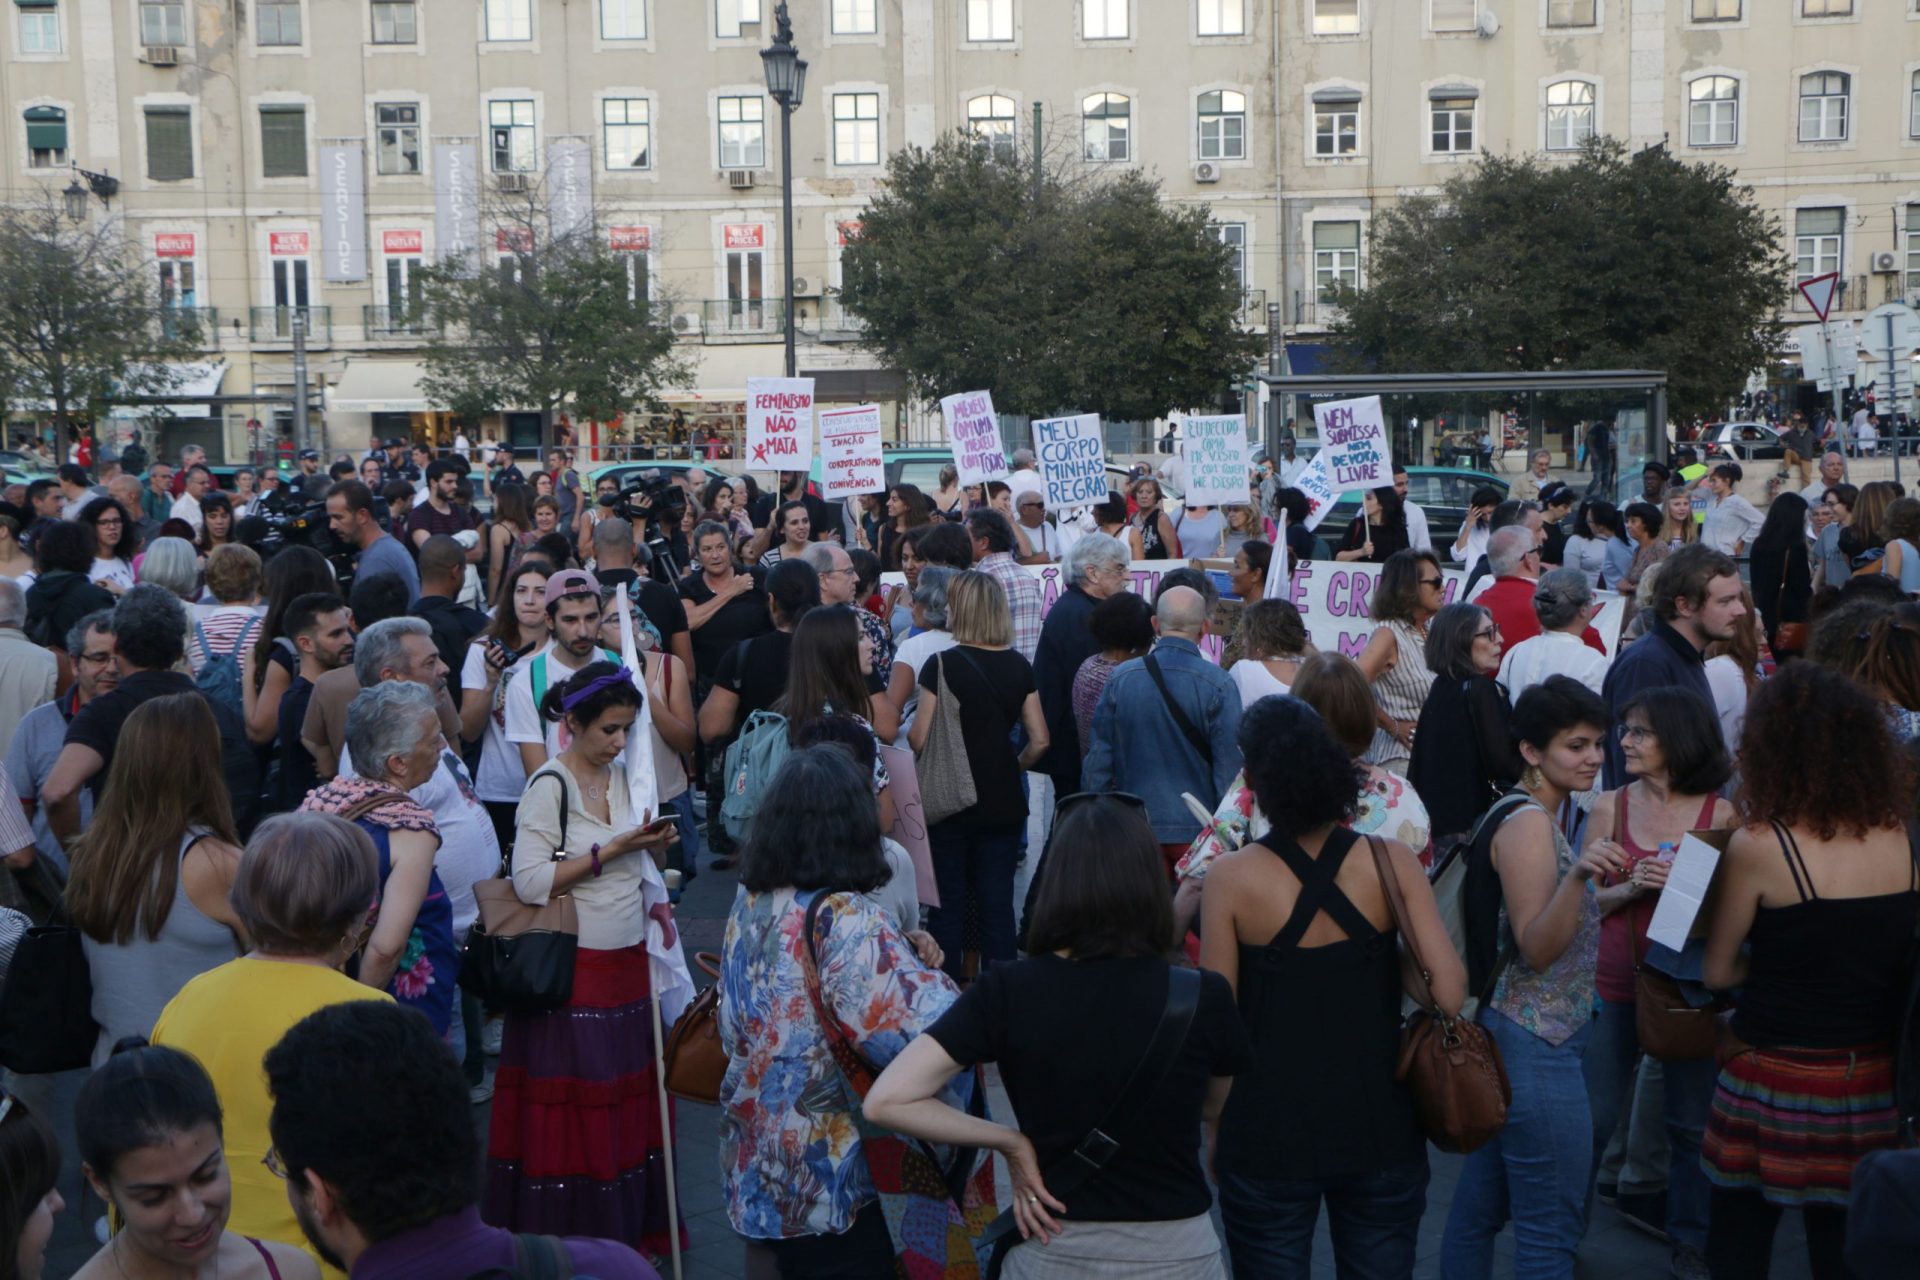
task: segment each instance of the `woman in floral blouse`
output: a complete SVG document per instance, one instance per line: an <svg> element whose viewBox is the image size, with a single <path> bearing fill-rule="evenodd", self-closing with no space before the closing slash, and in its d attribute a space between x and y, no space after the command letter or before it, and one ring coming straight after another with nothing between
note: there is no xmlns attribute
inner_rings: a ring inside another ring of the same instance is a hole
<svg viewBox="0 0 1920 1280"><path fill-rule="evenodd" d="M793 752L771 782L741 861L741 884L724 935L719 1024L730 1061L721 1091L720 1159L729 1221L738 1234L771 1250L783 1274L893 1275L896 1253L856 1121L862 1103L835 1060L835 1041L878 1071L947 1010L958 994L925 934L903 934L867 895L888 878L870 780L837 745L820 745ZM835 1023L830 1032L822 1026L808 980L817 965L820 1005ZM963 1107L968 1100L972 1077L961 1076L946 1096Z"/></svg>

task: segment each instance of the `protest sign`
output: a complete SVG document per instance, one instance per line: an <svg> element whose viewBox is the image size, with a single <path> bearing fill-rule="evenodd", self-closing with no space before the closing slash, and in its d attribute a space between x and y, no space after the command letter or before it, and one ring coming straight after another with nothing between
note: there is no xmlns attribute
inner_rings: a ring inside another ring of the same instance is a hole
<svg viewBox="0 0 1920 1280"><path fill-rule="evenodd" d="M1105 469L1105 446L1098 414L1083 414L1063 418L1036 420L1032 423L1033 442L1043 483L1046 510L1066 511L1106 501L1108 490Z"/></svg>
<svg viewBox="0 0 1920 1280"><path fill-rule="evenodd" d="M1006 478L1011 472L1000 437L990 392L976 391L942 397L940 405L948 430L961 485L983 484L990 480Z"/></svg>
<svg viewBox="0 0 1920 1280"><path fill-rule="evenodd" d="M810 378L747 378L747 443L751 468L787 471L809 471L813 457L814 400L814 380Z"/></svg>
<svg viewBox="0 0 1920 1280"><path fill-rule="evenodd" d="M894 826L885 834L906 849L913 861L918 899L923 905L937 907L941 906L932 859L914 753L910 750L882 744L878 749L889 776L888 790L893 800L896 814Z"/></svg>
<svg viewBox="0 0 1920 1280"><path fill-rule="evenodd" d="M1314 412L1322 447L1314 461L1324 461L1335 492L1378 487L1392 483L1390 458L1380 397L1372 396L1355 399L1314 404Z"/></svg>
<svg viewBox="0 0 1920 1280"><path fill-rule="evenodd" d="M1264 596L1270 598L1282 598L1285 593L1285 585L1290 575L1287 535L1287 517L1285 511L1281 511L1277 516L1276 529L1271 545L1268 572L1264 588Z"/></svg>
<svg viewBox="0 0 1920 1280"><path fill-rule="evenodd" d="M1319 453L1300 470L1288 486L1304 493L1309 500L1309 513L1303 524L1311 532L1323 521L1338 497L1326 464L1324 453Z"/></svg>
<svg viewBox="0 0 1920 1280"><path fill-rule="evenodd" d="M886 486L881 437L881 411L879 405L861 405L819 412L823 497L831 501L884 491Z"/></svg>
<svg viewBox="0 0 1920 1280"><path fill-rule="evenodd" d="M1188 507L1248 503L1250 494L1249 451L1245 415L1185 417L1182 455L1187 465L1187 481L1183 500Z"/></svg>

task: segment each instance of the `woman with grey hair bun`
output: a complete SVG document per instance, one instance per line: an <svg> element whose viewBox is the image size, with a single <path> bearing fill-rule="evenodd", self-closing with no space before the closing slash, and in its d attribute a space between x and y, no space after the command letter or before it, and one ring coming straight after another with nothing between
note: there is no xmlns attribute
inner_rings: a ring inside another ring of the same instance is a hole
<svg viewBox="0 0 1920 1280"><path fill-rule="evenodd" d="M1503 654L1498 679L1515 701L1524 690L1554 675L1567 675L1599 694L1609 665L1607 658L1584 641L1583 634L1596 610L1594 589L1581 569L1563 568L1547 572L1538 581L1532 605L1543 632L1518 643Z"/></svg>
<svg viewBox="0 0 1920 1280"><path fill-rule="evenodd" d="M936 654L953 646L955 642L948 628L947 591L949 582L958 571L942 565L927 565L921 569L912 596L912 615L915 632L896 647L886 696L900 713L900 726L894 745L905 747L907 735L919 697L918 677L926 662Z"/></svg>
<svg viewBox="0 0 1920 1280"><path fill-rule="evenodd" d="M185 603L192 604L199 596L199 556L192 544L180 538L162 537L154 540L140 557L137 572L139 582L164 587Z"/></svg>
<svg viewBox="0 0 1920 1280"><path fill-rule="evenodd" d="M441 1036L447 1035L457 994L458 947L454 936L451 900L433 864L441 839L432 814L406 794L429 779L438 767L442 737L434 696L422 685L409 681L385 681L360 690L347 709L346 744L358 777L336 777L307 795L302 811L330 813L356 823L371 839L379 856L380 908L361 962L359 981L424 1012Z"/></svg>

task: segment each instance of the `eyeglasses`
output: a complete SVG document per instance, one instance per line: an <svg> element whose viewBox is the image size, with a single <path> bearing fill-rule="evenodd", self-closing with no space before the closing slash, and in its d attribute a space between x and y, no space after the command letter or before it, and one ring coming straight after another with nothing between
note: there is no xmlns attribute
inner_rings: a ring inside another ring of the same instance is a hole
<svg viewBox="0 0 1920 1280"><path fill-rule="evenodd" d="M276 1147L270 1147L266 1154L262 1157L261 1162L273 1175L284 1181L290 1179L290 1172Z"/></svg>
<svg viewBox="0 0 1920 1280"><path fill-rule="evenodd" d="M1487 628L1477 631L1473 635L1474 640L1497 638L1501 633L1498 624L1491 624Z"/></svg>
<svg viewBox="0 0 1920 1280"><path fill-rule="evenodd" d="M1438 589L1444 586L1443 578L1424 578L1419 580L1419 585L1423 587L1432 587Z"/></svg>
<svg viewBox="0 0 1920 1280"><path fill-rule="evenodd" d="M1624 741L1642 741L1657 740L1657 736L1654 731L1647 727L1634 725L1621 725L1618 730L1619 737Z"/></svg>

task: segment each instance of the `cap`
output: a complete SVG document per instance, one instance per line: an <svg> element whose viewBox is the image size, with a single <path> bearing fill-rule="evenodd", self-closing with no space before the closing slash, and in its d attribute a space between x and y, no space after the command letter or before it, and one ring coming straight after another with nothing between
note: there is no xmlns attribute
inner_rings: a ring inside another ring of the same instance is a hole
<svg viewBox="0 0 1920 1280"><path fill-rule="evenodd" d="M1540 504L1544 507L1572 501L1575 495L1571 486L1561 482L1554 482L1542 487L1539 494Z"/></svg>
<svg viewBox="0 0 1920 1280"><path fill-rule="evenodd" d="M321 456L318 450L310 448L299 450L298 458L301 460L311 460L318 461Z"/></svg>
<svg viewBox="0 0 1920 1280"><path fill-rule="evenodd" d="M403 443L398 437L389 437L384 441L383 448L392 448L403 447Z"/></svg>
<svg viewBox="0 0 1920 1280"><path fill-rule="evenodd" d="M591 594L597 597L602 589L594 575L583 570L571 569L560 571L549 578L546 584L545 606L550 610L565 597L571 595Z"/></svg>

